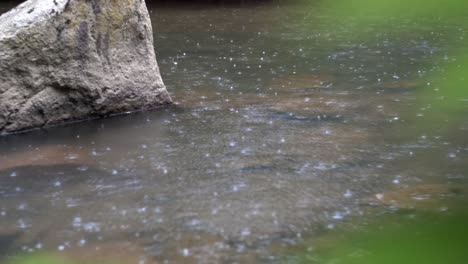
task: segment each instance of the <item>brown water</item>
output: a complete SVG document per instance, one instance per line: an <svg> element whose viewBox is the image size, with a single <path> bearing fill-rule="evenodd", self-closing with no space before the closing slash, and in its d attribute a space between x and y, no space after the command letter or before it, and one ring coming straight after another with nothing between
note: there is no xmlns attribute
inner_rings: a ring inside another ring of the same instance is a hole
<svg viewBox="0 0 468 264"><path fill-rule="evenodd" d="M449 22L434 29L413 21L398 21L399 27L414 32L410 37L394 38L376 28L369 28L374 38L368 41L350 41L352 31L342 23L331 29L319 27L320 20L324 18L321 8L307 9L300 5L264 4L256 6L240 7L150 7L154 25L157 54L164 80L177 104L164 109L109 118L0 138L0 256L11 256L19 252L62 251L71 255L104 247L103 253L128 251L128 259L150 263L252 263L278 260L282 248L300 242L304 236L317 238L352 219L372 219L368 204L408 208L423 206L445 210L451 207L441 197L463 194L446 191L451 186L463 187L467 182L468 160L468 118L451 124L450 132L417 129L417 118L422 110L418 106L418 93L429 88L427 73L439 66L430 60L456 48L445 41L444 36L427 32L453 27ZM389 193L392 201L382 199L381 193ZM8 4L0 4L0 12L6 11Z"/></svg>

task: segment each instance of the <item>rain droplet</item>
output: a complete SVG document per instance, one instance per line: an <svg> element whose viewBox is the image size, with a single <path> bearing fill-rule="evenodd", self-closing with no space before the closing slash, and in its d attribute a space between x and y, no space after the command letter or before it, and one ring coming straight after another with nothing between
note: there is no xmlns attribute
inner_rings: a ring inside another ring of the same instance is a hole
<svg viewBox="0 0 468 264"><path fill-rule="evenodd" d="M18 228L23 229L25 229L29 227L29 226L23 219L19 219L17 222L17 224Z"/></svg>
<svg viewBox="0 0 468 264"><path fill-rule="evenodd" d="M185 258L186 257L190 255L190 253L189 249L185 248L182 250L182 254Z"/></svg>
<svg viewBox="0 0 468 264"><path fill-rule="evenodd" d="M347 189L343 196L346 198L350 198L352 196L352 192L348 189L348 191Z"/></svg>
<svg viewBox="0 0 468 264"><path fill-rule="evenodd" d="M450 158L455 158L458 156L454 153L449 153L448 156Z"/></svg>
<svg viewBox="0 0 468 264"><path fill-rule="evenodd" d="M339 212L335 212L332 217L332 218L336 220L340 220L344 218L344 216Z"/></svg>
<svg viewBox="0 0 468 264"><path fill-rule="evenodd" d="M241 236L249 236L251 233L250 229L248 228L244 228L241 233Z"/></svg>
<svg viewBox="0 0 468 264"><path fill-rule="evenodd" d="M76 228L81 226L82 221L81 218L82 217L76 217L73 219L72 226Z"/></svg>

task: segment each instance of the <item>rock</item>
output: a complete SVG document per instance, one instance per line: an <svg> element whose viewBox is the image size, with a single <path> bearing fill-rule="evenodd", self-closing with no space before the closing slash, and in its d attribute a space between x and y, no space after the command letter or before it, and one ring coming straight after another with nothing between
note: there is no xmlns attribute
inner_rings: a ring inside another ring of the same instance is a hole
<svg viewBox="0 0 468 264"><path fill-rule="evenodd" d="M418 186L400 189L383 193L379 193L369 198L370 203L387 206L393 206L410 209L415 208L425 209L438 208L442 205L445 198L456 195L463 192L465 187L454 187L443 184L424 184Z"/></svg>
<svg viewBox="0 0 468 264"><path fill-rule="evenodd" d="M68 0L29 0L0 17L0 133L6 133L67 122L150 108L172 102L161 78L155 56L151 21L144 1L137 0L93 1Z"/></svg>

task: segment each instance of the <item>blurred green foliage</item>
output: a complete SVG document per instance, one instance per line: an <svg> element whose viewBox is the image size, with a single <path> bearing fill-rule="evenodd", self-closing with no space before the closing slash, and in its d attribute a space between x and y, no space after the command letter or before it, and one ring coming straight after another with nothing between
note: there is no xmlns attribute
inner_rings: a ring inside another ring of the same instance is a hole
<svg viewBox="0 0 468 264"><path fill-rule="evenodd" d="M373 221L370 225L337 237L332 247L308 252L303 248L314 248L316 244L305 242L291 251L291 256L281 262L300 264L312 263L321 264L395 264L400 263L425 264L468 263L468 230L465 225L468 221L467 213L453 214L448 213L444 214L427 212L414 214L400 214L396 213L383 215Z"/></svg>
<svg viewBox="0 0 468 264"><path fill-rule="evenodd" d="M323 16L319 19L312 17L306 18L306 26L313 28L319 27L325 32L333 32L333 28L342 27L346 29L339 31L346 33L347 41L371 42L376 40L376 31L390 40L395 37L399 42L415 35L420 39L432 40L434 33L444 37L443 45L444 54L434 54L429 61L419 62L421 68L432 69L420 80L425 80L416 91L416 104L410 110L405 112L402 119L414 125L402 127L416 130L402 132L411 135L418 135L422 131L429 133L435 131L445 133L467 121L468 107L468 40L464 38L468 30L468 1L464 0L322 0L320 7ZM393 264L400 263L425 264L468 263L468 213L462 211L457 213L429 212L416 212L410 215L388 214L373 220L371 224L354 232L339 231L340 235L336 235L329 248L316 248L317 240L308 241L292 248L284 262L290 263L345 264ZM400 27L398 21L410 21L414 27ZM307 0L302 3L311 8L317 8ZM445 22L454 27L438 27Z"/></svg>
<svg viewBox="0 0 468 264"><path fill-rule="evenodd" d="M407 112L404 119L415 123L418 130L430 130L447 131L461 121L465 121L465 117L468 112L468 82L466 76L468 72L468 42L465 38L465 34L468 30L468 1L464 0L329 0L321 2L321 7L325 13L321 26L325 30L330 30L339 25L345 25L349 31L348 40L355 40L369 41L375 38L375 29L384 33L391 38L403 39L416 35L420 36L426 34L427 39L431 40L431 34L440 30L439 25L444 22L450 21L453 27L444 27L442 32L437 32L445 37L445 56L435 54L429 63L438 70L433 70L428 78L429 85L421 88L418 97L418 103L411 111ZM409 20L424 26L417 27L399 27L398 21ZM424 108L424 118L418 118L415 114ZM420 65L430 68L431 65Z"/></svg>
<svg viewBox="0 0 468 264"><path fill-rule="evenodd" d="M90 259L82 258L84 259L75 260L70 256L62 255L56 254L58 253L44 251L40 253L35 253L20 255L11 258L5 261L0 261L0 264L116 264L121 263L116 260L112 260L113 256L109 256L109 259L105 260L98 258L94 259ZM118 252L115 253L118 255Z"/></svg>
<svg viewBox="0 0 468 264"><path fill-rule="evenodd" d="M427 108L425 115L422 119L421 128L425 129L443 125L446 130L450 129L452 123L456 123L460 120L466 120L466 116L468 108L468 81L467 77L468 69L468 54L458 54L454 56L456 60L445 64L442 68L440 73L432 75L432 82L430 87L435 89L428 89L419 95L419 102L418 106Z"/></svg>
<svg viewBox="0 0 468 264"><path fill-rule="evenodd" d="M9 260L2 264L74 264L59 257L43 253L44 254L34 254L17 257Z"/></svg>
<svg viewBox="0 0 468 264"><path fill-rule="evenodd" d="M364 18L367 16L379 16L384 22L386 17L398 15L399 16L407 16L418 17L427 16L432 17L436 16L440 17L457 16L462 16L466 14L468 7L468 1L460 0L390 0L333 0L329 1L324 1L325 4L329 4L334 10L346 10L347 14L352 14Z"/></svg>

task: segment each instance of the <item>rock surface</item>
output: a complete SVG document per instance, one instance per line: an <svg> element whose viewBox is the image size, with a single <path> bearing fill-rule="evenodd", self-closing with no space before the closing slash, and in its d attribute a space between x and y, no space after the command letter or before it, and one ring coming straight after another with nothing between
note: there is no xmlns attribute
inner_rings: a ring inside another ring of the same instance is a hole
<svg viewBox="0 0 468 264"><path fill-rule="evenodd" d="M152 25L144 0L29 0L0 17L0 134L72 121L149 108L172 102L160 75L154 51Z"/></svg>

